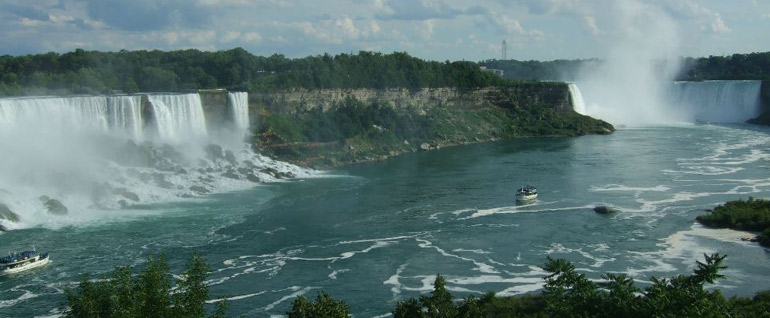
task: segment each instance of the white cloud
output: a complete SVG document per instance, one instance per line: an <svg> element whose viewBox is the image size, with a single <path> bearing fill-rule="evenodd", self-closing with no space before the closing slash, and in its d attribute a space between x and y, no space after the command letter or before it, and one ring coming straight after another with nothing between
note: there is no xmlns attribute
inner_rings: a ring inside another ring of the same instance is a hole
<svg viewBox="0 0 770 318"><path fill-rule="evenodd" d="M241 33L238 31L229 31L221 38L222 42L228 43L233 41L237 39L241 36Z"/></svg>
<svg viewBox="0 0 770 318"><path fill-rule="evenodd" d="M381 28L380 27L376 20L372 20L370 23L370 27L371 31L372 34L376 34L380 33Z"/></svg>
<svg viewBox="0 0 770 318"><path fill-rule="evenodd" d="M543 15L567 13L573 13L584 14L590 7L590 3L581 2L580 0L517 0L516 2L523 4L531 13L538 15Z"/></svg>
<svg viewBox="0 0 770 318"><path fill-rule="evenodd" d="M515 33L517 34L521 34L525 33L523 28L518 20L511 18L504 14L492 13L491 17L496 26L503 30L506 33L511 34Z"/></svg>
<svg viewBox="0 0 770 318"><path fill-rule="evenodd" d="M41 25L42 23L43 25L43 21L25 18L22 18L21 20L21 24L26 27L36 27Z"/></svg>
<svg viewBox="0 0 770 318"><path fill-rule="evenodd" d="M497 28L504 36L516 38L517 43L523 41L522 36L537 41L541 41L545 35L542 31L534 29L526 30L519 21L506 15L493 12L491 12L488 19L496 29Z"/></svg>
<svg viewBox="0 0 770 318"><path fill-rule="evenodd" d="M770 42L746 40L761 38L770 16L767 0L743 0L727 5L715 0L482 0L471 2L456 0L329 0L323 1L265 0L0 0L0 54L12 55L72 50L76 44L93 50L148 49L170 50L179 48L222 49L241 46L260 56L278 53L293 57L330 53L353 52L363 48L379 48L385 52L402 51L429 59L483 59L498 56L500 41L505 38L516 57L529 59L602 57L615 41L628 36L644 46L646 39L633 32L650 28L687 36L677 38L686 50L680 53L690 55L731 51L770 51ZM637 11L653 10L640 22L618 17L614 8L637 3ZM661 19L673 22L660 28Z"/></svg>
<svg viewBox="0 0 770 318"><path fill-rule="evenodd" d="M428 40L430 40L432 37L436 23L435 20L427 20L420 22L416 27L416 31L424 38Z"/></svg>
<svg viewBox="0 0 770 318"><path fill-rule="evenodd" d="M723 34L731 32L730 28L726 26L723 20L719 14L715 14L715 15L710 25L710 29L713 33L718 34Z"/></svg>
<svg viewBox="0 0 770 318"><path fill-rule="evenodd" d="M262 40L262 36L259 33L255 32L246 32L241 38L242 40L246 42L259 42Z"/></svg>
<svg viewBox="0 0 770 318"><path fill-rule="evenodd" d="M65 15L60 15L50 14L49 12L49 21L56 23L70 22L76 20L73 17Z"/></svg>
<svg viewBox="0 0 770 318"><path fill-rule="evenodd" d="M355 24L352 19L344 16L325 20L314 23L307 21L287 23L273 22L272 25L279 33L288 30L294 30L309 38L317 40L321 43L332 44L340 44L346 41L355 40L360 38L369 34L368 32L362 32Z"/></svg>
<svg viewBox="0 0 770 318"><path fill-rule="evenodd" d="M599 35L600 31L596 23L596 18L592 16L585 16L583 17L584 21L584 25L585 27L591 35L595 36Z"/></svg>
<svg viewBox="0 0 770 318"><path fill-rule="evenodd" d="M334 20L333 23L334 27L342 32L345 37L350 38L357 38L359 32L351 19L347 17L342 17Z"/></svg>
<svg viewBox="0 0 770 318"><path fill-rule="evenodd" d="M286 8L295 6L294 0L198 0L197 3L202 6L223 7L248 7L261 8L266 6L281 7Z"/></svg>
<svg viewBox="0 0 770 318"><path fill-rule="evenodd" d="M699 25L702 31L715 34L724 34L733 31L727 25L719 13L714 12L706 7L691 0L662 0L662 6L670 11L675 17L679 17L681 22L685 23L690 22Z"/></svg>

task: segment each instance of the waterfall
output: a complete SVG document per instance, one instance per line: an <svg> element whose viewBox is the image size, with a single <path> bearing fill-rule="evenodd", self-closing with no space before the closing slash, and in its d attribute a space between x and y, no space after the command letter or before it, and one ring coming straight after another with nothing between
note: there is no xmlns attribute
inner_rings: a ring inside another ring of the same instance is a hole
<svg viewBox="0 0 770 318"><path fill-rule="evenodd" d="M644 95L637 92L632 95L625 92L612 90L603 85L598 85L590 82L582 83L585 101L580 104L580 91L576 85L570 84L570 91L572 95L575 111L579 112L579 107L583 106L588 115L597 118L607 120L615 124L660 124L680 122L691 122L740 123L758 116L761 112L760 101L761 81L705 81L703 82L674 82L663 85L639 84L643 87L646 86L660 89L649 89L649 95L659 96L638 104L636 108L630 108L622 101L632 102L635 95L639 98ZM610 102L616 100L620 102Z"/></svg>
<svg viewBox="0 0 770 318"><path fill-rule="evenodd" d="M586 114L585 102L582 95L580 90L577 85L573 83L569 83L568 85L573 105L574 111L582 115Z"/></svg>
<svg viewBox="0 0 770 318"><path fill-rule="evenodd" d="M132 139L139 141L143 140L143 123L141 111L141 96L136 95L130 96L111 96L107 98L108 121L110 126L114 129L121 130L127 134Z"/></svg>
<svg viewBox="0 0 770 318"><path fill-rule="evenodd" d="M137 204L175 201L217 192L244 189L257 183L274 181L286 177L311 175L311 171L289 164L272 160L253 152L244 141L243 133L249 126L247 93L228 93L227 102L219 99L207 108L216 124L222 119L232 129L216 130L223 127L209 127L215 130L209 135L200 94L176 94L166 93L110 96L0 98L0 212L0 230L43 226L56 228L69 225L90 224L93 220L140 217L141 213L114 211ZM69 211L51 211L49 200L56 200Z"/></svg>
<svg viewBox="0 0 770 318"><path fill-rule="evenodd" d="M761 81L706 81L702 82L676 82L670 92L671 107L678 107L683 109L692 116L691 120L712 122L727 123L743 122L749 119L756 117L760 114L760 95Z"/></svg>
<svg viewBox="0 0 770 318"><path fill-rule="evenodd" d="M232 117L233 122L238 130L244 131L249 128L248 101L248 94L245 92L228 92L228 103Z"/></svg>
<svg viewBox="0 0 770 318"><path fill-rule="evenodd" d="M154 94L152 95L147 95L152 108L155 122L155 127L159 139L166 142L178 142L187 141L193 139L204 139L207 135L206 124L201 100L199 94Z"/></svg>

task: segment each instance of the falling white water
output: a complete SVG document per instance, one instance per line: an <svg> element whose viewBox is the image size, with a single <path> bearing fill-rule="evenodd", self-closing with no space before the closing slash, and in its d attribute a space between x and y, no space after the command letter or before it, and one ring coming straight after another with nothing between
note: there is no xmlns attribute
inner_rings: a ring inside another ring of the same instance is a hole
<svg viewBox="0 0 770 318"><path fill-rule="evenodd" d="M247 130L249 127L248 100L248 94L245 92L228 92L228 104L230 108L230 111L233 117L232 119L237 129L243 131Z"/></svg>
<svg viewBox="0 0 770 318"><path fill-rule="evenodd" d="M312 171L269 159L253 152L243 141L243 134L248 128L247 93L236 93L229 96L230 109L212 109L232 115L232 126L239 128L232 134L208 134L204 112L199 94L163 94L112 96L0 98L0 210L9 209L18 220L12 220L0 216L0 228L12 230L40 226L54 228L143 216L135 211L106 211L139 204L173 201L212 193L246 188L262 182L271 182L291 176L306 177L312 175ZM56 214L45 205L49 199L57 199L69 212Z"/></svg>
<svg viewBox="0 0 770 318"><path fill-rule="evenodd" d="M154 94L152 95L147 95L152 106L155 124L155 128L158 134L158 138L165 142L171 142L178 143L183 141L198 140L204 139L207 135L206 124L200 95L196 94Z"/></svg>
<svg viewBox="0 0 770 318"><path fill-rule="evenodd" d="M648 111L659 110L658 120L652 120L653 116L646 117L648 124L661 124L673 122L689 122L740 123L756 117L761 113L760 93L761 87L761 81L706 81L702 82L666 82L659 83L662 91L659 103L665 107L644 108ZM590 106L588 111L590 115L606 119L623 119L626 114L623 107L601 107L592 96L590 88L585 100ZM574 108L578 112L579 104L578 99L583 97L576 97L580 92L577 84L570 84L570 90L573 96ZM626 121L617 121L616 123L629 123Z"/></svg>
<svg viewBox="0 0 770 318"><path fill-rule="evenodd" d="M111 96L106 98L107 102L107 108L109 116L109 123L112 129L122 130L135 140L140 141L144 139L143 130L143 123L141 111L141 95L129 95L127 96Z"/></svg>
<svg viewBox="0 0 770 318"><path fill-rule="evenodd" d="M671 107L684 109L692 121L704 121L722 123L732 123L743 122L749 119L757 117L760 113L760 97L761 81L706 81L702 82L675 82L670 92L670 103Z"/></svg>
<svg viewBox="0 0 770 318"><path fill-rule="evenodd" d="M574 111L582 115L586 114L585 102L581 92L577 85L573 83L569 83L568 87L571 95L573 106Z"/></svg>

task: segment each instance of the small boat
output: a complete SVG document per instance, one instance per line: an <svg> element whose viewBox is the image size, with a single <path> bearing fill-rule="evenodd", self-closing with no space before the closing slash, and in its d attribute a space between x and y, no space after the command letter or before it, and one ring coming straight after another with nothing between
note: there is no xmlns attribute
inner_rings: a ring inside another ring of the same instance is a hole
<svg viewBox="0 0 770 318"><path fill-rule="evenodd" d="M43 266L49 263L49 253L38 253L33 246L32 250L15 253L11 253L7 256L0 258L0 276L22 272L31 269Z"/></svg>
<svg viewBox="0 0 770 318"><path fill-rule="evenodd" d="M530 185L525 185L518 189L516 193L516 200L521 201L525 201L532 200L536 199L538 195L537 190L534 186Z"/></svg>

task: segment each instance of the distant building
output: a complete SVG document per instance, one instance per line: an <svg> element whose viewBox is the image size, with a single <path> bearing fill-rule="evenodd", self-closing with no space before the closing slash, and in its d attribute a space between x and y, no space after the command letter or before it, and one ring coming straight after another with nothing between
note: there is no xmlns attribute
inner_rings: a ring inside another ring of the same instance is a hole
<svg viewBox="0 0 770 318"><path fill-rule="evenodd" d="M485 72L492 73L502 78L504 74L504 70L498 69L492 69L488 68L485 66L480 66L480 70L483 72Z"/></svg>

